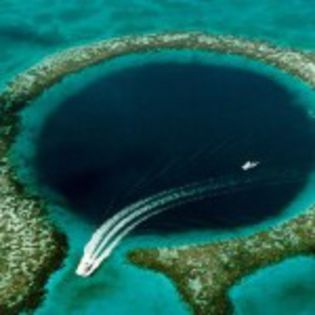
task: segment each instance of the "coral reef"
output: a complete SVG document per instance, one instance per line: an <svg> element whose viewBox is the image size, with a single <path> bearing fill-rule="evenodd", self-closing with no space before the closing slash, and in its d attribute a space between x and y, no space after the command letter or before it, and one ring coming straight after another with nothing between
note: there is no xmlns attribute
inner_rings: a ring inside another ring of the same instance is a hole
<svg viewBox="0 0 315 315"><path fill-rule="evenodd" d="M194 314L218 315L231 313L232 308L227 296L228 289L243 277L258 269L296 255L307 255L315 253L315 206L304 214L287 222L263 232L242 238L238 238L215 242L211 244L172 248L140 249L129 253L129 259L133 262L147 268L152 268L163 272L174 280L178 289L194 310Z"/></svg>
<svg viewBox="0 0 315 315"><path fill-rule="evenodd" d="M0 198L0 272L1 276L0 285L0 314L16 314L22 309L31 309L38 305L42 298L44 293L44 286L50 274L59 267L66 252L67 244L65 237L57 231L53 225L48 221L43 212L44 203L28 195L14 178L10 173L10 169L5 158L2 158L0 168L0 183L1 187Z"/></svg>
<svg viewBox="0 0 315 315"><path fill-rule="evenodd" d="M315 68L313 54L286 48L276 47L266 43L257 41L252 41L231 36L214 36L204 33L185 32L179 33L152 34L140 36L128 36L101 41L84 46L80 46L66 50L51 56L43 60L36 65L16 76L14 80L8 84L7 90L0 94L0 103L8 104L3 109L14 106L16 109L22 106L28 101L41 94L44 89L49 87L60 80L67 75L96 64L110 60L117 57L134 53L143 53L150 51L171 49L176 50L181 50L186 49L240 55L269 64L285 71L288 73L298 77L312 86L315 86Z"/></svg>
<svg viewBox="0 0 315 315"><path fill-rule="evenodd" d="M209 34L184 32L121 37L72 48L48 57L15 77L0 94L0 147L1 169L0 180L2 187L0 195L0 250L1 254L0 271L3 276L0 281L0 314L15 314L22 308L35 306L41 296L43 286L51 271L58 267L66 250L66 240L45 217L44 203L34 196L30 196L14 176L6 158L7 152L19 128L17 112L45 90L69 74L77 72L82 69L123 55L168 49L179 50L187 49L240 55L269 64L299 78L314 88L315 84L315 66L314 53L298 51L293 49L277 47L261 42L248 40L231 36L213 36ZM269 231L246 238L205 245L171 249L138 250L130 254L130 259L137 264L162 271L174 280L179 290L191 305L196 314L226 314L232 309L226 297L226 289L241 277L254 270L292 255L313 253L314 223L315 209L301 216Z"/></svg>
<svg viewBox="0 0 315 315"><path fill-rule="evenodd" d="M36 308L43 298L45 293L44 287L51 273L60 267L68 249L66 237L50 222L45 211L45 202L41 200L20 183L7 158L8 151L18 131L18 122L17 112L12 108L6 108L6 114L2 113L0 117L0 184L1 188L0 195L0 272L1 276L0 283L0 315L7 315L19 314L21 310L28 310ZM6 107L6 103L0 102L1 112Z"/></svg>

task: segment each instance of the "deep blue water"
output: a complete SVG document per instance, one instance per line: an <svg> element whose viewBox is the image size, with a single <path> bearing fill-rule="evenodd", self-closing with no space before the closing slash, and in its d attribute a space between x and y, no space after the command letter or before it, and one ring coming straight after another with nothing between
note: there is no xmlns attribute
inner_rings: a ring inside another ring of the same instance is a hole
<svg viewBox="0 0 315 315"><path fill-rule="evenodd" d="M133 267L123 259L128 250L144 246L170 246L176 244L191 244L210 241L223 233L225 237L235 237L238 231L246 233L249 223L269 215L277 222L301 211L314 202L315 180L311 180L301 194L279 215L282 206L276 211L270 211L276 196L284 195L280 204L286 204L303 187L279 187L279 195L266 193L266 198L259 198L258 193L245 194L214 201L219 214L214 218L213 208L203 207L211 212L211 223L216 227L231 224L245 224L244 228L236 229L197 231L194 238L191 233L172 234L165 237L158 235L133 236L124 240L116 252L93 278L81 280L73 274L85 243L94 230L94 224L86 224L86 219L97 223L105 213L106 206L113 197L113 209L166 185L176 181L188 180L190 176L200 177L196 169L204 165L207 158L215 162L211 172L221 173L224 163L235 173L239 171L239 160L256 157L261 159L267 156L261 169L275 170L288 164L286 157L297 167L306 172L312 159L310 121L293 104L299 96L304 110L314 114L314 97L305 86L292 79L288 80L286 88L298 89L299 95L291 96L268 78L261 78L266 84L260 86L260 92L252 101L245 98L255 94L254 80L245 81L247 86L232 90L232 84L210 83L228 99L231 104L211 105L227 109L237 106L239 110L248 103L261 112L265 107L269 115L254 119L255 123L248 135L259 126L263 131L263 124L269 140L264 142L256 133L246 142L246 137L224 138L222 128L218 134L214 129L208 139L209 149L198 142L198 148L186 147L193 161L188 163L188 154L173 161L180 169L166 168L172 160L170 151L165 157L158 152L151 165L147 162L142 166L148 170L149 181L137 190L132 188L135 174L126 171L129 160L120 161L121 172L113 169L117 183L113 188L105 185L111 182L102 175L97 183L98 173L108 174L108 166L103 170L103 161L107 161L109 143L97 140L97 134L89 129L94 128L101 130L99 138L104 139L102 122L109 123L101 104L96 102L83 111L84 104L67 104L69 109L63 127L60 118L67 110L62 106L50 119L50 127L58 126L54 131L47 127L41 142L49 140L41 149L41 154L47 158L46 164L41 166L43 177L41 183L48 183L67 198L74 214L81 213L85 219L81 220L66 208L59 212L52 206L58 222L69 238L70 250L64 268L53 275L48 285L49 293L40 309L35 311L36 315L93 315L102 313L120 315L132 314L137 315L183 315L192 314L185 307L170 281L158 274ZM314 17L315 7L310 0L269 1L236 0L186 1L174 0L91 0L87 1L41 0L32 1L2 0L0 8L0 87L14 75L51 53L67 47L115 36L153 32L187 30L205 31L216 34L227 34L271 41L275 44L297 48L315 49ZM313 282L315 267L314 258L297 259L264 269L246 279L238 286L233 289L233 303L236 308L235 315L313 315L315 308L315 292ZM71 92L66 80L46 93L24 116L24 127L17 145L17 158L21 160L21 166L18 170L28 184L29 167L33 151L33 140L45 117L45 110ZM179 216L179 227L191 227L193 223L189 209L178 209L186 216ZM241 219L241 210L235 211L235 219L228 210L233 202L244 206L250 222ZM85 71L83 75L75 76L72 88L82 86L86 79ZM235 108L233 112L245 129L251 122L242 118ZM167 217L156 217L151 222L165 226ZM164 175L153 180L152 174L156 174L165 167L167 171ZM210 153L223 138L226 144L214 153ZM46 173L49 166L56 172L62 170L56 177ZM155 95L145 108L150 108L160 95ZM248 227L253 233L259 230L260 225ZM90 136L92 140L87 151L83 149ZM95 162L92 169L87 169L88 159ZM71 149L77 148L77 154L67 157ZM238 66L246 68L247 62L239 60ZM66 151L57 142L61 141L70 148ZM170 220L169 230L174 230L175 220ZM272 93L263 92L265 85L272 89ZM255 70L264 70L264 66L256 64ZM107 97L112 100L113 91L107 91ZM121 179L125 170L127 178L125 184ZM249 198L257 197L259 202L249 202ZM86 126L85 131L80 133L79 125ZM195 226L201 226L201 219L196 219ZM293 135L301 138L290 143ZM181 92L187 93L181 80ZM237 79L232 83L242 85L242 81ZM70 119L70 114L77 119L77 124ZM77 178L78 189L72 189ZM133 104L124 101L124 108ZM93 112L98 120L92 123ZM263 225L270 226L270 221L263 221ZM279 102L272 102L276 94ZM146 81L141 83L146 87L150 84ZM227 134L232 135L235 125ZM215 125L214 119L209 118L210 123ZM299 152L301 157L291 157ZM275 124L274 133L269 130ZM141 171L135 169L141 179ZM82 110L75 114L75 108ZM51 149L51 157L48 151L48 145ZM117 148L112 155L118 155ZM247 111L250 118L254 115ZM275 160L272 153L279 157ZM90 193L85 193L90 186ZM280 107L284 113L279 114Z"/></svg>
<svg viewBox="0 0 315 315"><path fill-rule="evenodd" d="M243 173L240 167L246 160L258 160L262 163L257 170L249 172L248 177L258 172L273 175L276 171L297 170L306 178L298 183L266 187L255 185L249 190L181 206L156 217L143 225L141 231L148 230L171 231L195 228L220 228L252 224L278 214L296 195L303 187L314 161L315 139L314 125L304 109L297 102L296 98L282 86L268 77L237 68L196 63L185 63L166 62L149 64L119 71L99 78L75 94L64 100L45 122L37 146L37 155L35 164L40 184L45 185L65 198L70 208L91 222L101 223L108 216L129 203L165 189L213 177L219 181L221 176L230 174L235 175Z"/></svg>

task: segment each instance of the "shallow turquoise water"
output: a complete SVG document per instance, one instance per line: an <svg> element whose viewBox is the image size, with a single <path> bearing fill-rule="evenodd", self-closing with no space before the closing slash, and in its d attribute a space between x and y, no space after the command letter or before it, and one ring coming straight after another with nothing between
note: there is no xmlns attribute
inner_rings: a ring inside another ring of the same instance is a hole
<svg viewBox="0 0 315 315"><path fill-rule="evenodd" d="M48 285L49 294L47 299L36 313L40 315L61 314L96 314L101 309L107 314L116 314L121 315L130 314L190 314L189 309L181 300L172 284L163 275L141 270L130 265L125 259L125 251L138 246L162 246L200 242L237 235L244 235L261 229L285 218L295 214L309 205L313 200L313 190L315 186L315 182L311 177L309 184L288 208L278 217L267 220L260 224L246 228L229 230L193 232L168 236L145 236L131 237L124 241L120 247L95 276L89 279L79 279L74 274L74 270L81 255L83 246L89 238L95 227L72 215L66 210L52 205L51 213L58 224L65 230L69 237L71 250L64 269L54 275ZM231 293L238 314L295 314L297 309L305 310L300 314L312 314L311 310L315 308L315 302L312 298L314 290L309 284L309 280L315 270L314 259L306 260L296 260L293 265L281 264L251 277L241 285L233 289ZM27 110L23 114L24 128L17 144L14 159L21 163L20 174L26 180L31 177L26 166L28 162L32 157L32 142L36 137L36 131L40 129L46 115L63 99L84 86L81 79L83 75L87 82L107 71L112 72L132 64L144 64L143 58L131 57L86 71L80 75L74 76L47 92ZM177 54L173 53L149 55L147 61L180 59L184 62L195 60L220 65L228 65L262 73L281 83L293 91L306 111L313 111L312 103L314 94L296 80L291 79L277 71L265 66L237 57L223 57L212 55L192 53ZM265 287L272 282L273 289L268 295L264 295ZM300 298L294 290L296 286L304 288ZM270 270L274 270L272 281L270 277ZM286 308L294 302L294 307ZM300 269L305 271L299 274Z"/></svg>
<svg viewBox="0 0 315 315"><path fill-rule="evenodd" d="M38 0L23 1L19 0L2 0L1 4L0 35L1 48L0 57L0 73L2 82L28 65L32 64L46 54L71 45L83 43L92 40L125 34L151 32L165 30L204 30L214 33L232 34L271 40L277 43L307 48L315 48L314 19L314 2L307 0L274 1L270 0L257 1L245 0L203 0L199 1L187 0L128 0L92 0L68 1L56 0L52 1Z"/></svg>
<svg viewBox="0 0 315 315"><path fill-rule="evenodd" d="M124 34L165 30L205 30L210 32L248 36L254 38L268 39L278 44L314 49L315 45L314 21L315 7L311 5L312 1L235 1L229 0L217 1L103 1L99 0L83 1L51 1L49 6L45 0L23 2L19 0L3 0L1 4L0 35L1 50L0 55L0 84L25 67L34 63L41 57L62 48L92 40ZM193 232L165 237L159 236L129 237L94 277L86 280L75 277L74 270L82 251L83 246L95 228L71 215L64 209L52 206L55 221L68 233L71 249L64 268L53 276L48 284L49 293L45 302L34 314L38 315L93 314L137 315L148 314L190 314L188 307L182 302L171 282L162 275L136 268L126 262L124 253L131 248L142 246L169 245L202 242L213 239L250 233L296 213L314 201L313 194L315 183L312 179L304 191L281 215L253 227L223 231ZM231 296L236 307L236 315L261 315L265 314L312 315L315 311L315 288L312 282L315 272L315 263L313 258L295 259L261 271L245 280L231 291ZM29 171L25 166L32 155L32 138L52 106L72 92L79 89L82 84L80 77L74 77L48 92L28 111L24 113L25 121L24 132L17 146L18 158L24 167L20 171L20 175L25 179L30 177ZM265 73L293 89L301 100L307 111L314 112L314 95L295 80L290 79L269 68L238 58L218 58L212 55L211 62L233 65ZM85 81L98 75L107 69L115 69L123 67L130 62L129 58L116 61L107 67L100 67L85 72ZM205 55L187 55L185 59L198 58L205 60ZM141 63L137 58L130 61Z"/></svg>

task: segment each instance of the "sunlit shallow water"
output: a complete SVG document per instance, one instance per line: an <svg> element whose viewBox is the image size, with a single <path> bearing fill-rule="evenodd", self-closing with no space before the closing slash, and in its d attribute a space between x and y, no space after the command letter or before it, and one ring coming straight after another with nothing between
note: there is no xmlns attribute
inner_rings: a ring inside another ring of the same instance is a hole
<svg viewBox="0 0 315 315"><path fill-rule="evenodd" d="M1 85L14 74L37 61L41 57L62 48L91 40L124 34L165 30L204 30L216 33L227 33L271 40L282 45L288 45L307 48L314 48L314 10L308 1L262 1L245 1L241 4L234 1L206 1L196 3L191 1L131 1L125 2L93 0L79 5L77 1L56 1L48 7L46 1L29 1L11 0L2 2L0 31L1 51ZM310 179L304 190L299 192L282 211L251 226L234 227L233 229L197 230L179 234L158 235L153 233L147 235L128 238L93 278L85 280L76 277L73 273L84 246L96 226L62 207L51 206L51 212L55 220L66 232L70 241L70 252L63 269L52 276L48 285L49 293L46 300L36 314L48 315L55 314L115 314L119 315L132 314L189 314L187 307L182 303L171 282L161 275L141 270L130 265L125 259L125 251L140 246L149 246L182 244L199 242L257 231L276 222L295 214L313 202L314 181ZM245 280L243 284L234 288L231 292L237 315L292 314L312 315L315 309L314 287L310 282L315 272L314 258L295 259L261 271ZM29 180L31 176L27 163L31 160L34 149L32 145L45 117L55 105L86 86L88 80L92 81L104 73L104 69L84 71L84 80L69 79L59 86L54 88L33 105L33 109L24 114L25 122L24 132L17 146L22 165L20 175ZM260 72L267 73L274 79L289 86L300 100L306 112L313 113L314 95L296 81L282 76L266 67L259 66L240 59L233 60L219 57L214 63L232 64L242 68L253 68ZM112 63L109 68L121 69L130 63L130 59ZM188 62L194 61L196 56L188 56ZM142 64L142 60L132 60L133 64ZM159 56L156 60L161 61L165 57Z"/></svg>
<svg viewBox="0 0 315 315"><path fill-rule="evenodd" d="M102 219L98 214L84 213L84 207L77 208L72 204L71 209L66 209L59 206L51 206L51 214L56 222L68 235L70 242L70 252L63 269L52 276L48 286L49 293L46 300L36 314L52 314L58 310L58 314L93 314L97 311L112 314L180 314L190 314L189 309L181 300L171 282L161 275L134 267L126 261L125 254L129 249L146 246L168 246L206 241L238 235L244 235L256 231L297 213L309 205L313 200L314 181L309 177L302 188L298 190L273 214L263 214L260 218L252 221L253 225L239 224L232 225L223 223L231 222L231 218L225 218L222 212L227 204L223 202L221 211L215 225L210 229L195 221L192 215L178 224L163 225L163 220L151 220L157 224L147 225L143 232L124 241L118 249L93 277L86 279L77 278L74 273L84 245ZM87 83L82 82L83 76L89 84L103 77L104 73L113 74L127 68L131 64L141 67L148 64L141 59L132 57L113 64L86 71L82 74L72 77L62 84L54 88L34 103L30 109L24 112L24 132L19 139L13 157L21 163L20 175L26 179L31 177L30 170L26 168L36 155L36 144L41 134L37 131L45 129L45 124L61 109L65 99L84 90ZM312 93L295 80L291 79L267 67L239 58L223 58L219 56L187 53L183 54L166 54L167 58L162 54L148 56L149 64L159 61L168 62L181 59L182 65L201 64L216 67L227 67L231 69L246 69L254 74L261 74L267 78L266 84L279 84L287 90L296 109L301 110L307 121L313 122L309 114L312 110L310 103L313 97ZM249 293L249 285L235 287L231 292L238 314L253 314L256 309L258 315L262 308L266 311L266 300L259 298L263 293L265 281L271 281L267 270L258 277L254 276L248 283L257 282L257 288ZM292 292L286 286L293 288L304 283L307 293L311 288L306 281L302 280L293 273L283 272L292 266L280 265L276 269L272 282L276 289L268 297L271 312L284 312L286 305L285 301L278 302L279 292ZM307 260L296 260L301 269L306 263L310 272L315 266ZM243 156L233 164L227 164L232 170L239 169ZM314 306L310 301L308 307L304 306L306 314ZM256 151L245 145L244 150L252 154ZM297 163L295 159L293 165L303 165L303 158ZM283 294L289 303L293 297ZM246 217L254 219L253 213L247 213ZM287 314L297 314L292 311L286 310ZM97 211L103 211L99 203ZM229 148L230 154L236 149ZM89 214L95 219L90 221ZM71 131L71 125L65 124ZM224 158L223 153L218 160ZM288 277L283 281L284 274ZM296 299L297 306L300 300ZM63 141L68 137L64 135ZM278 168L281 163L276 164ZM175 232L181 230L179 234ZM305 276L309 275L306 271Z"/></svg>
<svg viewBox="0 0 315 315"><path fill-rule="evenodd" d="M289 45L307 48L314 48L315 42L314 27L314 5L308 0L272 1L259 1L245 0L241 1L227 0L200 1L184 0L152 0L148 1L140 0L110 0L70 1L56 0L48 6L46 0L31 1L11 0L2 0L2 5L0 25L1 56L0 63L1 83L25 67L32 64L42 57L61 48L97 39L121 35L170 30L203 30L218 34L230 34L265 39L284 45Z"/></svg>

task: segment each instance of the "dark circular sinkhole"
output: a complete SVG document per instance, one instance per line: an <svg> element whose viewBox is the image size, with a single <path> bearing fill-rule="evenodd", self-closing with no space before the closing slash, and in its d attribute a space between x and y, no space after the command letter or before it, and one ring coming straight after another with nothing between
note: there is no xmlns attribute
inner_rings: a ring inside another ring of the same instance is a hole
<svg viewBox="0 0 315 315"><path fill-rule="evenodd" d="M279 170L298 170L303 176L301 182L268 187L262 187L256 184L248 190L188 204L168 211L153 218L142 225L142 230L149 228L170 231L193 228L221 228L252 224L280 213L302 188L313 165L315 142L314 124L293 96L283 87L269 78L250 71L229 67L189 63L164 62L134 67L101 77L64 101L46 121L39 138L35 166L39 184L64 197L72 210L93 222L99 223L127 204L165 189L213 177L219 181L221 176L242 174L241 165L248 160L260 160L259 171L266 174ZM257 171L252 170L247 173L251 176Z"/></svg>

